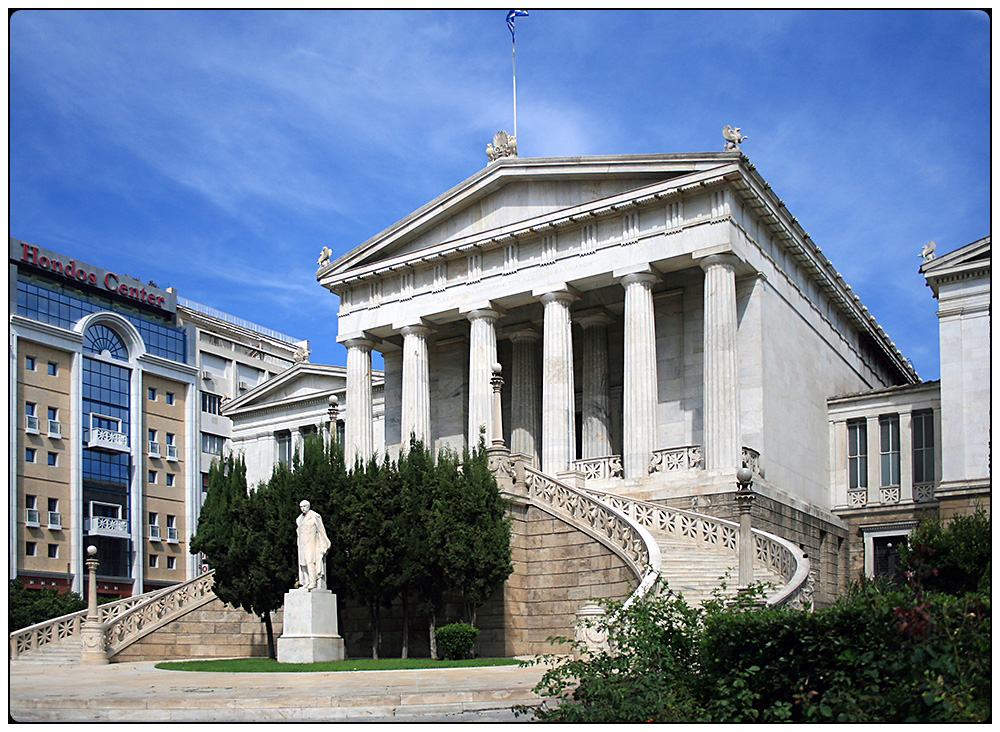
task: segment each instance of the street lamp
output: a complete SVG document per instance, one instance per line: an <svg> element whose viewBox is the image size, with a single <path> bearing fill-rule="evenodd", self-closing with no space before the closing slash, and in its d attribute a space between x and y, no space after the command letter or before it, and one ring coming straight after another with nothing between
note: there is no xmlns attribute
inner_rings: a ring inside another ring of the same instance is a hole
<svg viewBox="0 0 1000 732"><path fill-rule="evenodd" d="M746 591L753 581L753 543L751 527L751 510L755 495L752 489L753 483L753 473L748 467L742 467L737 472L737 489L735 497L739 511L739 536L738 589L741 593Z"/></svg>

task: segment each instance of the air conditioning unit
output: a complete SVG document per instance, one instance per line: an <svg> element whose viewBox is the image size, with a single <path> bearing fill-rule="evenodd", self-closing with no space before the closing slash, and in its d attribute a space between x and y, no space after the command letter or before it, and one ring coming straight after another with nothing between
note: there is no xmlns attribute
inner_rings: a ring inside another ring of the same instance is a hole
<svg viewBox="0 0 1000 732"><path fill-rule="evenodd" d="M241 380L238 384L239 389L242 390L248 390L250 387L248 383Z"/></svg>
<svg viewBox="0 0 1000 732"><path fill-rule="evenodd" d="M207 370L203 370L201 373L201 378L204 380L212 380L212 374L211 372Z"/></svg>

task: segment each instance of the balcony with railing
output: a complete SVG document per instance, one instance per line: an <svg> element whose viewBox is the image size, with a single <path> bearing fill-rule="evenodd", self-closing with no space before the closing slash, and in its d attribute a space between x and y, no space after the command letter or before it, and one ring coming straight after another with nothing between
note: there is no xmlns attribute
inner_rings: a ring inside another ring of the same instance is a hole
<svg viewBox="0 0 1000 732"><path fill-rule="evenodd" d="M59 421L50 419L48 422L48 437L55 439L62 439L61 424Z"/></svg>
<svg viewBox="0 0 1000 732"><path fill-rule="evenodd" d="M103 452L129 452L129 442L127 433L103 427L91 427L88 434L85 446L88 448Z"/></svg>
<svg viewBox="0 0 1000 732"><path fill-rule="evenodd" d="M179 539L178 529L175 527L167 527L167 543L178 543Z"/></svg>
<svg viewBox="0 0 1000 732"><path fill-rule="evenodd" d="M40 434L39 425L39 417L34 415L25 415L25 432L29 434Z"/></svg>
<svg viewBox="0 0 1000 732"><path fill-rule="evenodd" d="M154 458L160 458L161 456L159 443L154 441L148 441L148 453L149 457Z"/></svg>
<svg viewBox="0 0 1000 732"><path fill-rule="evenodd" d="M176 445L172 444L166 444L166 459L169 461L178 461L178 449Z"/></svg>
<svg viewBox="0 0 1000 732"><path fill-rule="evenodd" d="M149 540L158 542L161 541L161 536L160 527L156 524L151 524L148 526L149 536Z"/></svg>
<svg viewBox="0 0 1000 732"><path fill-rule="evenodd" d="M29 527L40 527L40 514L39 509L29 508L26 509L25 524Z"/></svg>
<svg viewBox="0 0 1000 732"><path fill-rule="evenodd" d="M61 513L56 511L48 511L48 528L51 530L62 530Z"/></svg>

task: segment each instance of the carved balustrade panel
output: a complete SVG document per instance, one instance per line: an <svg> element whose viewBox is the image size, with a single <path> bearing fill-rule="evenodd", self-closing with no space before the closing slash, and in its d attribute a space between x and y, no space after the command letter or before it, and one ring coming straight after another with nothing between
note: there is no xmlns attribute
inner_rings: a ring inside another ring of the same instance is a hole
<svg viewBox="0 0 1000 732"><path fill-rule="evenodd" d="M703 463L700 445L687 446L659 449L653 451L648 468L648 473L666 472L701 468Z"/></svg>
<svg viewBox="0 0 1000 732"><path fill-rule="evenodd" d="M138 638L147 629L163 624L182 612L193 603L206 597L214 584L214 573L210 572L178 585L174 586L119 615L104 627L104 631L106 647L109 655L114 654Z"/></svg>
<svg viewBox="0 0 1000 732"><path fill-rule="evenodd" d="M572 461L571 469L582 473L587 480L609 479L622 477L623 470L621 458L618 454L609 456L590 458Z"/></svg>

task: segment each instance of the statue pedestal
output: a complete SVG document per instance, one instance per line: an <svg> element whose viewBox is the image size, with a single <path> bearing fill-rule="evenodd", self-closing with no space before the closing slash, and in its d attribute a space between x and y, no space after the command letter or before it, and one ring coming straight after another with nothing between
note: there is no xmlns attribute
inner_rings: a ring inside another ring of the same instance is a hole
<svg viewBox="0 0 1000 732"><path fill-rule="evenodd" d="M344 640L338 635L337 608L336 595L328 590L318 590L309 591L298 589L284 593L283 633L277 640L277 660L282 663L307 663L324 661L343 660L345 656Z"/></svg>

